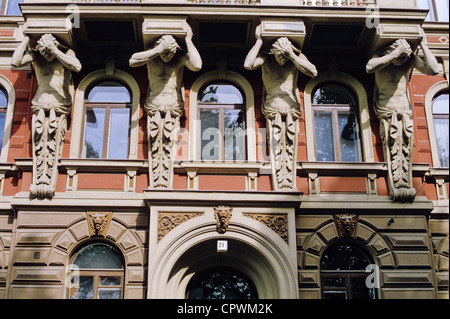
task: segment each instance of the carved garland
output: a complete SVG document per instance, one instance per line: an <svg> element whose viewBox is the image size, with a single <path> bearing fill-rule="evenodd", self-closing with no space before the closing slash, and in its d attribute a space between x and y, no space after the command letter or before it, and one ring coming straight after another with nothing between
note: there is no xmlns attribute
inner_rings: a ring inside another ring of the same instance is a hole
<svg viewBox="0 0 450 319"><path fill-rule="evenodd" d="M243 216L252 218L262 223L274 231L287 243L289 243L288 234L288 219L286 214L261 214L247 213L243 213Z"/></svg>

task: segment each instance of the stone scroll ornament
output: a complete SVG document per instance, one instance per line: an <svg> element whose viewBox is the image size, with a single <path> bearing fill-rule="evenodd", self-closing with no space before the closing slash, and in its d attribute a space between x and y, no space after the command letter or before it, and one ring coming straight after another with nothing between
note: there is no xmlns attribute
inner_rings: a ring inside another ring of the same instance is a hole
<svg viewBox="0 0 450 319"><path fill-rule="evenodd" d="M13 55L11 64L16 67L20 67L30 64L34 67L38 85L36 93L31 103L33 113L32 121L33 169L33 180L30 190L30 196L40 198L52 198L55 192L58 163L61 155L64 138L67 127L67 116L71 110L74 93L72 71L79 72L82 67L73 50L72 50L59 43L51 34L44 34L37 41L34 47L30 47L30 38L26 36Z"/></svg>
<svg viewBox="0 0 450 319"><path fill-rule="evenodd" d="M147 115L147 121L149 152L149 179L150 188L159 189L172 188L173 164L180 126L180 118L183 114L184 108L184 102L182 88L183 71L185 66L194 71L199 71L202 66L202 60L192 41L192 31L188 25L185 40L187 50L183 50L172 35L162 35L151 49L133 54L129 62L131 67L147 65L149 84L149 88L145 108Z"/></svg>
<svg viewBox="0 0 450 319"><path fill-rule="evenodd" d="M404 39L399 39L380 51L376 52L366 65L366 72L375 74L375 92L374 111L380 122L380 134L383 146L383 150L388 169L388 181L391 199L400 202L413 202L417 193L412 184L412 162L414 127L412 108L408 96L407 88L413 67L426 75L435 75L439 73L439 64L428 48L423 39L420 44L423 55L423 60L414 54L409 43Z"/></svg>
<svg viewBox="0 0 450 319"><path fill-rule="evenodd" d="M287 37L280 37L273 44L267 53L260 52L264 42L261 37L261 26L257 26L255 34L257 41L248 54L244 63L245 69L253 70L262 67L262 77L264 88L263 97L262 112L266 117L272 169L272 177L275 190L280 191L288 191L295 190L297 149L297 140L299 129L300 106L297 82L299 70L308 76L315 77L317 73L315 66L309 62L305 55L301 53L299 49L295 48Z"/></svg>

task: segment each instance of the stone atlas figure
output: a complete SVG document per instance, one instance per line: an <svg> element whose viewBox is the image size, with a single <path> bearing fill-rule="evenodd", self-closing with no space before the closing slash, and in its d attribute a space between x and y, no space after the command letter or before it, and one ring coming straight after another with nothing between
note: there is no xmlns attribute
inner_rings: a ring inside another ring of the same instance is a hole
<svg viewBox="0 0 450 319"><path fill-rule="evenodd" d="M81 65L74 52L61 44L50 34L44 34L39 39L35 47L30 49L30 39L27 35L14 52L11 64L16 67L32 64L34 68L38 85L37 91L32 101L31 107L33 112L32 123L33 167L33 180L30 190L31 196L42 198L54 196L57 172L57 165L61 155L62 147L67 125L67 115L71 110L74 93L74 89L71 71L80 72Z"/></svg>
<svg viewBox="0 0 450 319"><path fill-rule="evenodd" d="M129 62L131 67L136 67L147 65L148 72L149 88L145 107L148 117L149 162L150 180L150 188L171 188L173 156L178 138L179 128L179 120L183 113L184 103L182 88L183 71L185 66L192 71L199 71L202 66L202 60L192 41L192 29L187 25L187 32L185 37L186 51L182 50L173 36L169 35L162 35L151 49L133 54Z"/></svg>
<svg viewBox="0 0 450 319"><path fill-rule="evenodd" d="M292 45L288 38L282 37L274 42L268 54L261 52L263 41L261 35L261 24L255 31L256 43L245 58L244 67L249 70L253 70L262 67L262 78L264 87L262 112L266 118L269 132L270 160L271 159L274 184L275 190L289 191L295 188L297 147L298 125L298 119L300 115L300 105L297 84L298 70L311 77L318 75L315 66L309 62L305 55Z"/></svg>
<svg viewBox="0 0 450 319"><path fill-rule="evenodd" d="M407 202L413 202L416 192L412 185L412 154L414 126L412 116L412 108L408 97L407 88L413 67L426 75L435 75L439 73L439 64L428 48L423 39L420 44L424 57L424 61L414 54L408 42L404 39L398 39L390 45L374 54L366 66L367 73L375 73L374 111L380 122L380 133L383 145L383 152L388 165L388 180L391 198L396 201Z"/></svg>

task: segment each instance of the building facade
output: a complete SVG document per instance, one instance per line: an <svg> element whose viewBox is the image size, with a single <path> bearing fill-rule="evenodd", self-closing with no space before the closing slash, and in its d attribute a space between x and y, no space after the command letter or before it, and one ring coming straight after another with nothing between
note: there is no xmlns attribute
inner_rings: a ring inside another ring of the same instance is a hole
<svg viewBox="0 0 450 319"><path fill-rule="evenodd" d="M181 298L358 299L448 299L449 248L449 109L448 0L313 0L244 1L148 0L53 0L0 1L0 298L123 298L130 299Z"/></svg>

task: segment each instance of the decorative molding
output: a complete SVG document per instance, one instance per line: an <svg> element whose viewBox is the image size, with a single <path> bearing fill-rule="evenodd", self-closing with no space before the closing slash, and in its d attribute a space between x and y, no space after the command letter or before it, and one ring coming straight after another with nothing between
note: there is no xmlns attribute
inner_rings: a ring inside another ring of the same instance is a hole
<svg viewBox="0 0 450 319"><path fill-rule="evenodd" d="M289 244L288 233L288 218L287 214L267 214L247 213L243 213L243 216L252 218L262 223L277 233L285 242Z"/></svg>
<svg viewBox="0 0 450 319"><path fill-rule="evenodd" d="M90 236L101 236L106 237L110 222L111 222L113 212L87 212L86 214L89 226L89 232Z"/></svg>
<svg viewBox="0 0 450 319"><path fill-rule="evenodd" d="M217 224L217 231L219 234L223 234L227 231L230 219L231 219L232 215L233 208L228 206L225 206L221 205L213 208L214 210L214 216L216 220Z"/></svg>
<svg viewBox="0 0 450 319"><path fill-rule="evenodd" d="M340 238L354 238L356 233L356 228L358 216L353 214L337 214L339 215L334 215L334 221Z"/></svg>
<svg viewBox="0 0 450 319"><path fill-rule="evenodd" d="M165 236L173 229L184 222L195 217L201 216L204 213L196 212L174 213L168 212L158 213L158 221L157 242L162 240L164 236Z"/></svg>

